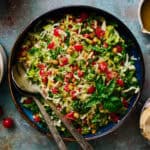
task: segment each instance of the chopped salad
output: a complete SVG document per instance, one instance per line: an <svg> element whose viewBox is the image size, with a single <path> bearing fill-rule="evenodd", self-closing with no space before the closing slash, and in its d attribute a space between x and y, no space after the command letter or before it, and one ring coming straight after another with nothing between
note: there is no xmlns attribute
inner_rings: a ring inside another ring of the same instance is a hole
<svg viewBox="0 0 150 150"><path fill-rule="evenodd" d="M78 15L67 14L60 19L47 19L44 25L36 26L26 37L22 45L18 54L18 62L23 63L26 67L26 77L33 83L37 84L46 95L48 99L54 103L59 111L72 123L81 134L88 134L90 133L95 134L99 128L105 126L111 122L117 123L125 114L130 104L130 97L139 92L139 85L136 76L136 69L134 65L136 59L132 56L130 57L127 52L128 46L117 30L116 25L106 20L104 17L93 14L82 13ZM46 126L43 118L32 98L23 97L21 100L23 106L27 108L33 112L33 120L41 125ZM48 113L54 121L54 123L61 132L67 133L67 130L48 105L44 103L44 100L40 99Z"/></svg>

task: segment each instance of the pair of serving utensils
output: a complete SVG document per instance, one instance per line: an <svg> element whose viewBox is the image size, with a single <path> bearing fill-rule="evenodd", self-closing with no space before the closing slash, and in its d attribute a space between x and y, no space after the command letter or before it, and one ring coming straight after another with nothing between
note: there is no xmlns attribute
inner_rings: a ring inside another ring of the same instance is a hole
<svg viewBox="0 0 150 150"><path fill-rule="evenodd" d="M44 94L38 85L30 83L28 79L25 76L25 67L21 64L15 64L12 68L11 75L12 73L12 78L14 83L17 87L20 92L28 93L33 99L39 108L40 111L43 116L52 135L58 145L59 149L64 150L66 150L67 149L65 144L54 125L53 121L50 117L46 111L44 107L36 97L32 95L39 93L44 99L44 103L48 104L53 111L54 111L57 116L62 122L70 132L76 140L79 143L83 150L93 150L92 146L84 139L82 135L80 135L70 122L62 115L60 111L58 111L55 105L52 101L48 100L47 99L46 95Z"/></svg>

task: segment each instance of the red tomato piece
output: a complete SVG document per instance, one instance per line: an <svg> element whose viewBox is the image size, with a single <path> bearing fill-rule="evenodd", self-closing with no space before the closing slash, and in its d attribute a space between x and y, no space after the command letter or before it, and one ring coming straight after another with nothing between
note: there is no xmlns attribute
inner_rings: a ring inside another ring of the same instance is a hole
<svg viewBox="0 0 150 150"><path fill-rule="evenodd" d="M77 71L79 67L76 65L71 65L72 72L73 72Z"/></svg>
<svg viewBox="0 0 150 150"><path fill-rule="evenodd" d="M80 15L80 17L82 20L82 21L86 20L89 16L86 12L82 12Z"/></svg>
<svg viewBox="0 0 150 150"><path fill-rule="evenodd" d="M69 84L66 84L64 87L64 89L66 92L70 92Z"/></svg>
<svg viewBox="0 0 150 150"><path fill-rule="evenodd" d="M28 98L24 100L23 103L26 104L31 104L33 102L32 98Z"/></svg>
<svg viewBox="0 0 150 150"><path fill-rule="evenodd" d="M62 106L59 104L56 106L57 110L61 111L62 110Z"/></svg>
<svg viewBox="0 0 150 150"><path fill-rule="evenodd" d="M103 46L104 48L108 48L108 44L105 42L104 41Z"/></svg>
<svg viewBox="0 0 150 150"><path fill-rule="evenodd" d="M78 70L78 73L77 71L79 78L80 76L80 78L84 76L84 72L80 70Z"/></svg>
<svg viewBox="0 0 150 150"><path fill-rule="evenodd" d="M42 68L39 73L41 77L45 76L45 72Z"/></svg>
<svg viewBox="0 0 150 150"><path fill-rule="evenodd" d="M65 78L70 79L72 79L74 76L75 75L71 72L67 73L65 76Z"/></svg>
<svg viewBox="0 0 150 150"><path fill-rule="evenodd" d="M124 107L128 108L129 105L128 101L124 98L123 97L122 103Z"/></svg>
<svg viewBox="0 0 150 150"><path fill-rule="evenodd" d="M117 45L116 48L117 48L117 52L120 53L122 52L123 48L119 45Z"/></svg>
<svg viewBox="0 0 150 150"><path fill-rule="evenodd" d="M66 118L70 120L75 120L74 113L75 112L71 112L67 114L66 113L65 118Z"/></svg>
<svg viewBox="0 0 150 150"><path fill-rule="evenodd" d="M109 71L108 70L108 66L107 62L101 62L100 64L99 62L99 67L100 71L105 72Z"/></svg>
<svg viewBox="0 0 150 150"><path fill-rule="evenodd" d="M55 46L55 42L53 41L50 43L49 43L47 48L49 49L53 49Z"/></svg>
<svg viewBox="0 0 150 150"><path fill-rule="evenodd" d="M113 79L113 77L112 72L108 71L106 74L107 80L108 81L112 79Z"/></svg>
<svg viewBox="0 0 150 150"><path fill-rule="evenodd" d="M8 117L6 118L4 118L2 122L3 126L6 128L12 128L14 126L14 122L12 118Z"/></svg>
<svg viewBox="0 0 150 150"><path fill-rule="evenodd" d="M97 27L95 31L95 33L99 39L100 38L103 37L105 33L106 32L99 27Z"/></svg>
<svg viewBox="0 0 150 150"><path fill-rule="evenodd" d="M85 38L89 38L90 36L90 35L86 33L87 34L83 34L83 35Z"/></svg>
<svg viewBox="0 0 150 150"><path fill-rule="evenodd" d="M55 87L51 89L51 92L54 94L58 94L59 91L58 88Z"/></svg>
<svg viewBox="0 0 150 150"><path fill-rule="evenodd" d="M64 78L64 82L67 82L68 84L69 80L68 78Z"/></svg>
<svg viewBox="0 0 150 150"><path fill-rule="evenodd" d="M64 56L65 57L61 57L60 60L60 65L63 66L68 64L68 58Z"/></svg>
<svg viewBox="0 0 150 150"><path fill-rule="evenodd" d="M47 71L46 74L48 76L52 74L52 72L51 71Z"/></svg>
<svg viewBox="0 0 150 150"><path fill-rule="evenodd" d="M60 32L59 31L60 29L59 28L55 28L54 31L54 35L58 37L60 36Z"/></svg>
<svg viewBox="0 0 150 150"><path fill-rule="evenodd" d="M119 116L118 115L114 113L110 113L110 117L113 122L117 123L119 119Z"/></svg>
<svg viewBox="0 0 150 150"><path fill-rule="evenodd" d="M82 18L77 18L76 21L77 23L81 23L83 21Z"/></svg>
<svg viewBox="0 0 150 150"><path fill-rule="evenodd" d="M87 19L89 16L87 13L83 12L82 12L79 17L79 18L76 19L76 22L80 23Z"/></svg>
<svg viewBox="0 0 150 150"><path fill-rule="evenodd" d="M74 44L74 47L77 52L81 52L83 48L84 47L80 44L76 44L75 46Z"/></svg>
<svg viewBox="0 0 150 150"><path fill-rule="evenodd" d="M90 94L94 93L96 89L94 86L90 86L87 90L87 93Z"/></svg>
<svg viewBox="0 0 150 150"><path fill-rule="evenodd" d="M124 81L121 79L117 79L117 81L116 81L119 86L124 87Z"/></svg>
<svg viewBox="0 0 150 150"><path fill-rule="evenodd" d="M42 78L42 82L45 84L47 84L48 80L48 77L47 76L43 76Z"/></svg>
<svg viewBox="0 0 150 150"><path fill-rule="evenodd" d="M96 63L94 60L92 63L93 66L97 64Z"/></svg>
<svg viewBox="0 0 150 150"><path fill-rule="evenodd" d="M76 91L70 91L70 94L73 100L75 100L77 98L76 95Z"/></svg>
<svg viewBox="0 0 150 150"><path fill-rule="evenodd" d="M37 114L38 115L34 115L33 118L35 122L40 122L41 120L40 116Z"/></svg>
<svg viewBox="0 0 150 150"><path fill-rule="evenodd" d="M46 67L45 64L39 64L36 66L40 69L44 69Z"/></svg>
<svg viewBox="0 0 150 150"><path fill-rule="evenodd" d="M106 74L106 76L108 81L117 77L118 73L116 72L111 71L107 71Z"/></svg>

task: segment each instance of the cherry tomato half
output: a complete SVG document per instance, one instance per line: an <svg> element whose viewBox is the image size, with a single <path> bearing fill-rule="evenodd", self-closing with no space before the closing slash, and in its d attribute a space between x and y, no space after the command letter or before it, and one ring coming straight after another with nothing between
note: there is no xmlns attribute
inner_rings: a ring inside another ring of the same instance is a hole
<svg viewBox="0 0 150 150"><path fill-rule="evenodd" d="M14 126L14 122L12 118L8 117L6 118L4 118L2 122L3 126L6 128L12 128Z"/></svg>

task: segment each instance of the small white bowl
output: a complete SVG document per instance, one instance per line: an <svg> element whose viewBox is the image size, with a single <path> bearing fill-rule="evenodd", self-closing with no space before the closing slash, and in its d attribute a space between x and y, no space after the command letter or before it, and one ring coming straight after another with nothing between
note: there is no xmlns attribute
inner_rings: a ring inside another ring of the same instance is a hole
<svg viewBox="0 0 150 150"><path fill-rule="evenodd" d="M6 54L2 46L0 44L0 84L2 80L5 72L7 68L7 59Z"/></svg>
<svg viewBox="0 0 150 150"><path fill-rule="evenodd" d="M146 0L140 0L138 8L138 16L139 22L141 26L141 30L143 33L150 34L150 31L146 30L143 25L141 14L142 7L144 3ZM149 18L148 17L148 19L149 19Z"/></svg>

